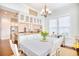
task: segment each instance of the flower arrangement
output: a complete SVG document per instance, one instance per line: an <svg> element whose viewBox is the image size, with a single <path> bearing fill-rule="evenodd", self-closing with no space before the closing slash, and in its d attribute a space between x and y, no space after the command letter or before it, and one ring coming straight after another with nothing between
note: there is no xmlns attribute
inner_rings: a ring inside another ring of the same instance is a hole
<svg viewBox="0 0 79 59"><path fill-rule="evenodd" d="M48 33L47 31L43 31L42 30L41 35L43 38L42 40L46 40L46 35L47 37Z"/></svg>
<svg viewBox="0 0 79 59"><path fill-rule="evenodd" d="M79 43L75 43L74 46L75 48L79 48Z"/></svg>
<svg viewBox="0 0 79 59"><path fill-rule="evenodd" d="M79 48L79 38L76 38L76 41L74 45L73 46L73 47L78 48Z"/></svg>

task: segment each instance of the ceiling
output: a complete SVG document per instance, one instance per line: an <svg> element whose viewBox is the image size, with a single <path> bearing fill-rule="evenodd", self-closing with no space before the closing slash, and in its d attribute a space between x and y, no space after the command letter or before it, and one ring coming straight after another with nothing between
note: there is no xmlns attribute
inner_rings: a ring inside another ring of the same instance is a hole
<svg viewBox="0 0 79 59"><path fill-rule="evenodd" d="M44 6L46 4L47 6L51 11L58 8L70 5L70 3L27 3L26 5L27 5L34 8L35 9L39 11L41 11L41 10Z"/></svg>

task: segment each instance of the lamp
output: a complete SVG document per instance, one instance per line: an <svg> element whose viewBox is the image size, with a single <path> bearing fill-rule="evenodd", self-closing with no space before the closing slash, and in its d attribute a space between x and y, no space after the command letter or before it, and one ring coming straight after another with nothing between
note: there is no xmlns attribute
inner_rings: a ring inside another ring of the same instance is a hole
<svg viewBox="0 0 79 59"><path fill-rule="evenodd" d="M46 3L45 5L41 12L41 16L47 17L47 16L51 14L51 11L48 9Z"/></svg>

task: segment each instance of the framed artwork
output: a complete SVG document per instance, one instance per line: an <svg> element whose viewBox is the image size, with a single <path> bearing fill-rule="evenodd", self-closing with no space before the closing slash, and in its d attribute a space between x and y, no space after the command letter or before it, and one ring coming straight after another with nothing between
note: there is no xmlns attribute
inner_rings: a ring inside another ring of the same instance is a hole
<svg viewBox="0 0 79 59"><path fill-rule="evenodd" d="M37 16L38 15L37 11L33 10L34 9L29 8L29 15Z"/></svg>
<svg viewBox="0 0 79 59"><path fill-rule="evenodd" d="M17 18L11 18L11 22L18 22Z"/></svg>

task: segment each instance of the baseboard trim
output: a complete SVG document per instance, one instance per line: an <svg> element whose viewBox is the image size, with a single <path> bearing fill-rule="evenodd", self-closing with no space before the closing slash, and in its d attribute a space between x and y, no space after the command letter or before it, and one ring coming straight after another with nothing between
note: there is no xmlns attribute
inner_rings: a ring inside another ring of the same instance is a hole
<svg viewBox="0 0 79 59"><path fill-rule="evenodd" d="M67 46L65 45L61 45L61 47L62 47L75 50L75 48L73 47Z"/></svg>

